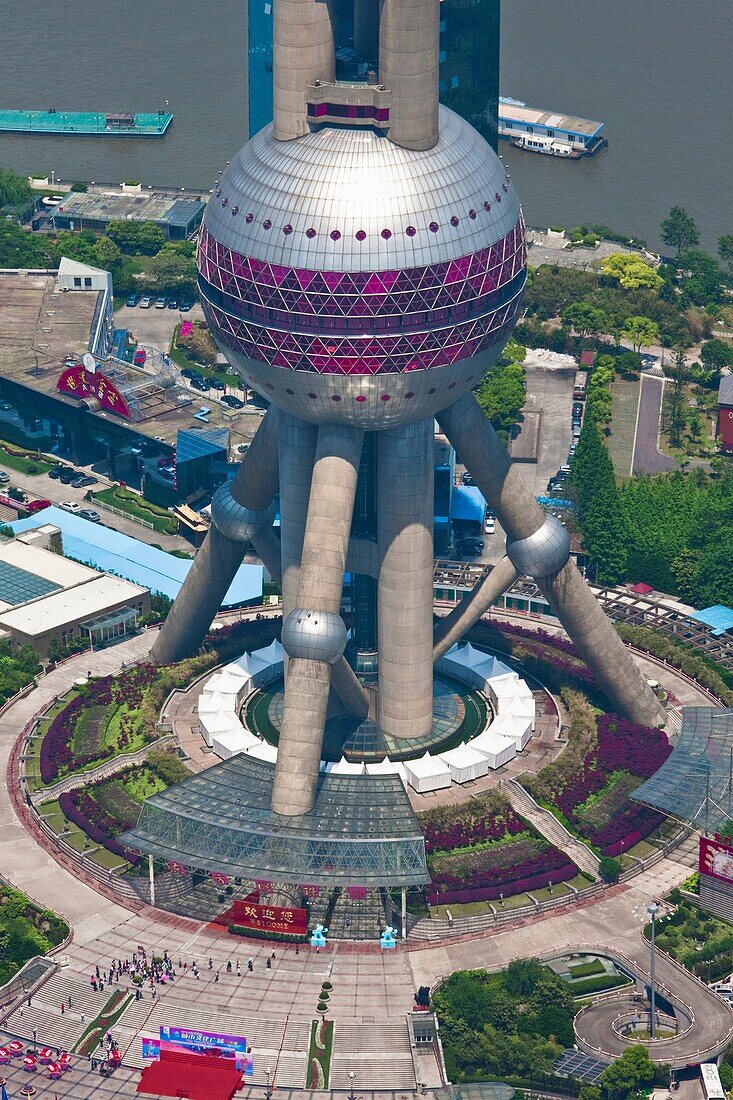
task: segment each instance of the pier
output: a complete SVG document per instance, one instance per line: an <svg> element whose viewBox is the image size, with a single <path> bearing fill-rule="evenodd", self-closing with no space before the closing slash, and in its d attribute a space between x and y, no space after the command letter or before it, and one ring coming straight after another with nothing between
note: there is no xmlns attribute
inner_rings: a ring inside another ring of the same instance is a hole
<svg viewBox="0 0 733 1100"><path fill-rule="evenodd" d="M134 136L163 137L174 116L162 110L152 113L116 112L112 113L47 110L43 111L31 111L7 109L0 111L0 132L8 132L38 134L56 134Z"/></svg>

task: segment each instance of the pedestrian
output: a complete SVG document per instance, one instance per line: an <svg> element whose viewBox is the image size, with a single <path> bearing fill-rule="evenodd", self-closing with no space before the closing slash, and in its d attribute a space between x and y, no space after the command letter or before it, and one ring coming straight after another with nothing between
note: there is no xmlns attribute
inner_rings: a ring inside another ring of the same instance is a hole
<svg viewBox="0 0 733 1100"><path fill-rule="evenodd" d="M276 957L276 952L273 950L270 957L273 961Z"/></svg>
<svg viewBox="0 0 733 1100"><path fill-rule="evenodd" d="M266 961L266 968L269 970L273 969L272 968L272 964L271 959L269 956Z"/></svg>
<svg viewBox="0 0 733 1100"><path fill-rule="evenodd" d="M31 1003L32 999L30 995L27 1000L27 1006L30 1007L31 1007Z"/></svg>
<svg viewBox="0 0 733 1100"><path fill-rule="evenodd" d="M66 1007L64 1003L62 1003L60 1007L61 1015L64 1015L65 1013L65 1007Z"/></svg>
<svg viewBox="0 0 733 1100"><path fill-rule="evenodd" d="M239 961L237 961L236 966L236 972L237 976L241 976L241 970Z"/></svg>
<svg viewBox="0 0 733 1100"><path fill-rule="evenodd" d="M91 1068L93 1071L97 1069L97 1060L93 1057L91 1057Z"/></svg>
<svg viewBox="0 0 733 1100"><path fill-rule="evenodd" d="M72 999L70 994L68 997L68 1007L71 1007L72 1005Z"/></svg>
<svg viewBox="0 0 733 1100"><path fill-rule="evenodd" d="M208 963L208 967L210 970L213 969L213 962L212 958L209 958Z"/></svg>
<svg viewBox="0 0 733 1100"><path fill-rule="evenodd" d="M228 973L232 973L232 965L231 961L228 961L227 964L226 969Z"/></svg>
<svg viewBox="0 0 733 1100"><path fill-rule="evenodd" d="M299 946L300 945L296 944L295 952L296 956L299 955Z"/></svg>
<svg viewBox="0 0 733 1100"><path fill-rule="evenodd" d="M220 978L219 971L217 971L215 975L214 982L217 983L219 982L219 976Z"/></svg>
<svg viewBox="0 0 733 1100"><path fill-rule="evenodd" d="M248 971L252 972L253 970L253 960L251 956L248 960Z"/></svg>
<svg viewBox="0 0 733 1100"><path fill-rule="evenodd" d="M84 1012L83 1012L80 1014L80 1018L82 1023L85 1022L86 1017Z"/></svg>

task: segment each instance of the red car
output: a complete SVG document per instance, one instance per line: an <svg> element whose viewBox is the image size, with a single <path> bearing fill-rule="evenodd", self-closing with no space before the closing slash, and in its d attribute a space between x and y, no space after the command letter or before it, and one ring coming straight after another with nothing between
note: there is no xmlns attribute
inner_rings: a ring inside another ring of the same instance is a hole
<svg viewBox="0 0 733 1100"><path fill-rule="evenodd" d="M147 356L146 351L142 348L138 348L135 352L133 358L133 365L139 366L143 366L145 364Z"/></svg>
<svg viewBox="0 0 733 1100"><path fill-rule="evenodd" d="M20 506L29 513L34 513L52 506L52 502L45 499L37 499L28 502Z"/></svg>

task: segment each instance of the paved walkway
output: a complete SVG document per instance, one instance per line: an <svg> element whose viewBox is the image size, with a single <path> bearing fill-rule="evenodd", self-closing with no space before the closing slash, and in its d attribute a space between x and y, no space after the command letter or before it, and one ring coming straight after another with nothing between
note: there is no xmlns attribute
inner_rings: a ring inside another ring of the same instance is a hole
<svg viewBox="0 0 733 1100"><path fill-rule="evenodd" d="M655 474L676 468L675 461L662 453L658 447L661 411L664 388L664 379L646 373L641 375L633 457L632 474L636 475L644 473Z"/></svg>

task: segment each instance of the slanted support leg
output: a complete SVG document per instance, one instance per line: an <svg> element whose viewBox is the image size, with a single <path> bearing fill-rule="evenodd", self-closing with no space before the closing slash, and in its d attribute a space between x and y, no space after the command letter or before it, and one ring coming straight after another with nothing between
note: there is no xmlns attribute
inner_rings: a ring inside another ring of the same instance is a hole
<svg viewBox="0 0 733 1100"><path fill-rule="evenodd" d="M486 576L482 578L458 605L436 625L434 633L433 660L437 662L481 617L489 608L514 582L518 576L518 571L505 555Z"/></svg>
<svg viewBox="0 0 733 1100"><path fill-rule="evenodd" d="M363 434L359 429L339 425L324 425L319 427L299 574L297 607L290 611L283 624L282 642L289 660L271 808L277 813L290 816L308 813L314 804L331 678L331 666L342 657L346 642L346 629L340 614L344 570L349 540Z"/></svg>
<svg viewBox="0 0 733 1100"><path fill-rule="evenodd" d="M663 709L569 555L569 539L558 521L544 514L471 393L438 415L440 424L507 533L507 554L519 572L534 578L611 704L632 721L651 726L662 726L666 720Z"/></svg>

